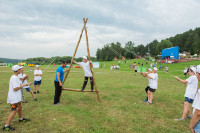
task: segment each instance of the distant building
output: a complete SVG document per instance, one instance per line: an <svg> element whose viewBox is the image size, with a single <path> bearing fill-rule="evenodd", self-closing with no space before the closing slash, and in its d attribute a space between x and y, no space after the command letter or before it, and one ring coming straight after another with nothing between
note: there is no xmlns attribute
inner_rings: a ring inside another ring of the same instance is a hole
<svg viewBox="0 0 200 133"><path fill-rule="evenodd" d="M162 50L162 59L177 59L178 61L179 57L179 47L177 46L178 47L173 47L167 48Z"/></svg>

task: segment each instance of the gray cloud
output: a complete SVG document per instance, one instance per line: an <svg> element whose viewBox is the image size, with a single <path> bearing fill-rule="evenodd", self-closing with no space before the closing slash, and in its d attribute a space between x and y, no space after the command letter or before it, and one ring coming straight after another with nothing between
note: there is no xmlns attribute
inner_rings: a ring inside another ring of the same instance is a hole
<svg viewBox="0 0 200 133"><path fill-rule="evenodd" d="M104 44L118 41L123 44L131 40L137 45L141 44L145 45L155 39L160 40L183 32L192 28L199 27L200 25L200 19L199 15L200 9L200 2L197 0L145 0L141 1L135 0L125 0L121 1L117 0L103 0L99 1L95 0L49 0L38 0L26 1L20 0L14 1L4 0L0 0L0 57L19 58L25 58L42 56L46 57L58 55L63 56L65 55L69 56L73 56L73 51L77 42L81 29L83 25L82 18L86 17L90 18L87 24L88 28L90 47L92 56L95 56L96 50L97 48L101 48ZM86 54L86 44L84 35L78 51L77 56L81 56Z"/></svg>

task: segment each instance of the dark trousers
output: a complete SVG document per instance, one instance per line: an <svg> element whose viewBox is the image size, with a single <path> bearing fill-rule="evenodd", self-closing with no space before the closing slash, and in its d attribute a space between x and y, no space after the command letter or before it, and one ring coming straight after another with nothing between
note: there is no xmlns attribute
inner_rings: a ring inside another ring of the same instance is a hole
<svg viewBox="0 0 200 133"><path fill-rule="evenodd" d="M59 82L55 81L54 80L55 89L54 102L54 104L56 104L60 102L60 97L62 89L62 88L59 84Z"/></svg>
<svg viewBox="0 0 200 133"><path fill-rule="evenodd" d="M87 84L88 80L89 77L85 77L84 80L83 87L82 85L82 90L84 90ZM91 90L93 90L94 83L93 82L93 77L90 77Z"/></svg>

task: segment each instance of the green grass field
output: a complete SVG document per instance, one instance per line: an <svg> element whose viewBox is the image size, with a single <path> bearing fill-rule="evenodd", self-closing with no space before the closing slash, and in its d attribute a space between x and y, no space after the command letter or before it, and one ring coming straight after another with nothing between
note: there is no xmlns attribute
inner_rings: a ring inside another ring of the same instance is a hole
<svg viewBox="0 0 200 133"><path fill-rule="evenodd" d="M63 91L62 94L62 103L58 106L53 106L55 72L56 68L43 66L41 68L43 70L43 77L40 94L36 94L37 102L34 101L29 93L25 91L25 99L29 102L23 105L23 114L25 118L29 118L32 120L27 123L19 123L17 114L10 125L15 127L17 133L28 133L26 132L35 133L56 133L60 132L69 133L77 133L81 132L86 133L163 133L190 133L189 126L190 119L188 119L182 122L177 122L173 120L181 117L183 109L184 95L186 86L173 78L172 75L176 75L184 79L183 71L186 66L200 64L200 61L196 61L169 65L169 71L171 74L166 75L164 71L159 71L159 80L158 89L154 95L153 105L148 105L144 102L143 102L146 96L144 89L148 83L147 79L146 79L139 74L135 75L133 71L129 71L129 62L140 61L143 60L129 60L127 64L121 63L119 71L113 72L110 71L110 63L119 64L116 62L105 62L106 68L94 69L96 81L96 83L100 92L101 103L97 102L96 93L87 93ZM10 109L10 105L6 103L8 91L8 87L10 76L13 74L11 68L1 67L0 70L0 95L1 93L0 102L0 124L3 128L9 114ZM73 68L65 84L65 87L80 89L82 85L84 76L82 69ZM30 68L25 68L25 73L30 75L29 81L33 81L33 72L30 72ZM90 89L90 84L88 83L87 89ZM31 86L31 87L33 91L33 86Z"/></svg>

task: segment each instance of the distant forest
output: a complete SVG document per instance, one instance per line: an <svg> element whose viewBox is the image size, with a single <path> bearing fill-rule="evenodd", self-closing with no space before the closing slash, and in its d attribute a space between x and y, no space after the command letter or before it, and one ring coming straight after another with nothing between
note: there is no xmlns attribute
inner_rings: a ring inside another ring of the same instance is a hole
<svg viewBox="0 0 200 133"><path fill-rule="evenodd" d="M17 63L21 61L20 59L14 59L4 58L0 58L0 63Z"/></svg>
<svg viewBox="0 0 200 133"><path fill-rule="evenodd" d="M177 34L176 36L164 39L159 42L156 40L154 40L146 45L141 44L137 46L135 46L134 42L130 41L125 44L125 47L122 47L121 43L117 42L118 43L112 43L104 45L104 47L100 49L97 49L96 56L97 60L100 61L109 61L114 59L115 58L122 58L122 56L123 56L128 59L132 59L136 57L137 55L142 56L149 55L149 54L154 57L161 54L162 49L163 49L175 46L179 46L179 52L188 52L192 54L190 55L197 54L199 55L200 51L200 28L197 28L193 30L192 29L181 34Z"/></svg>

